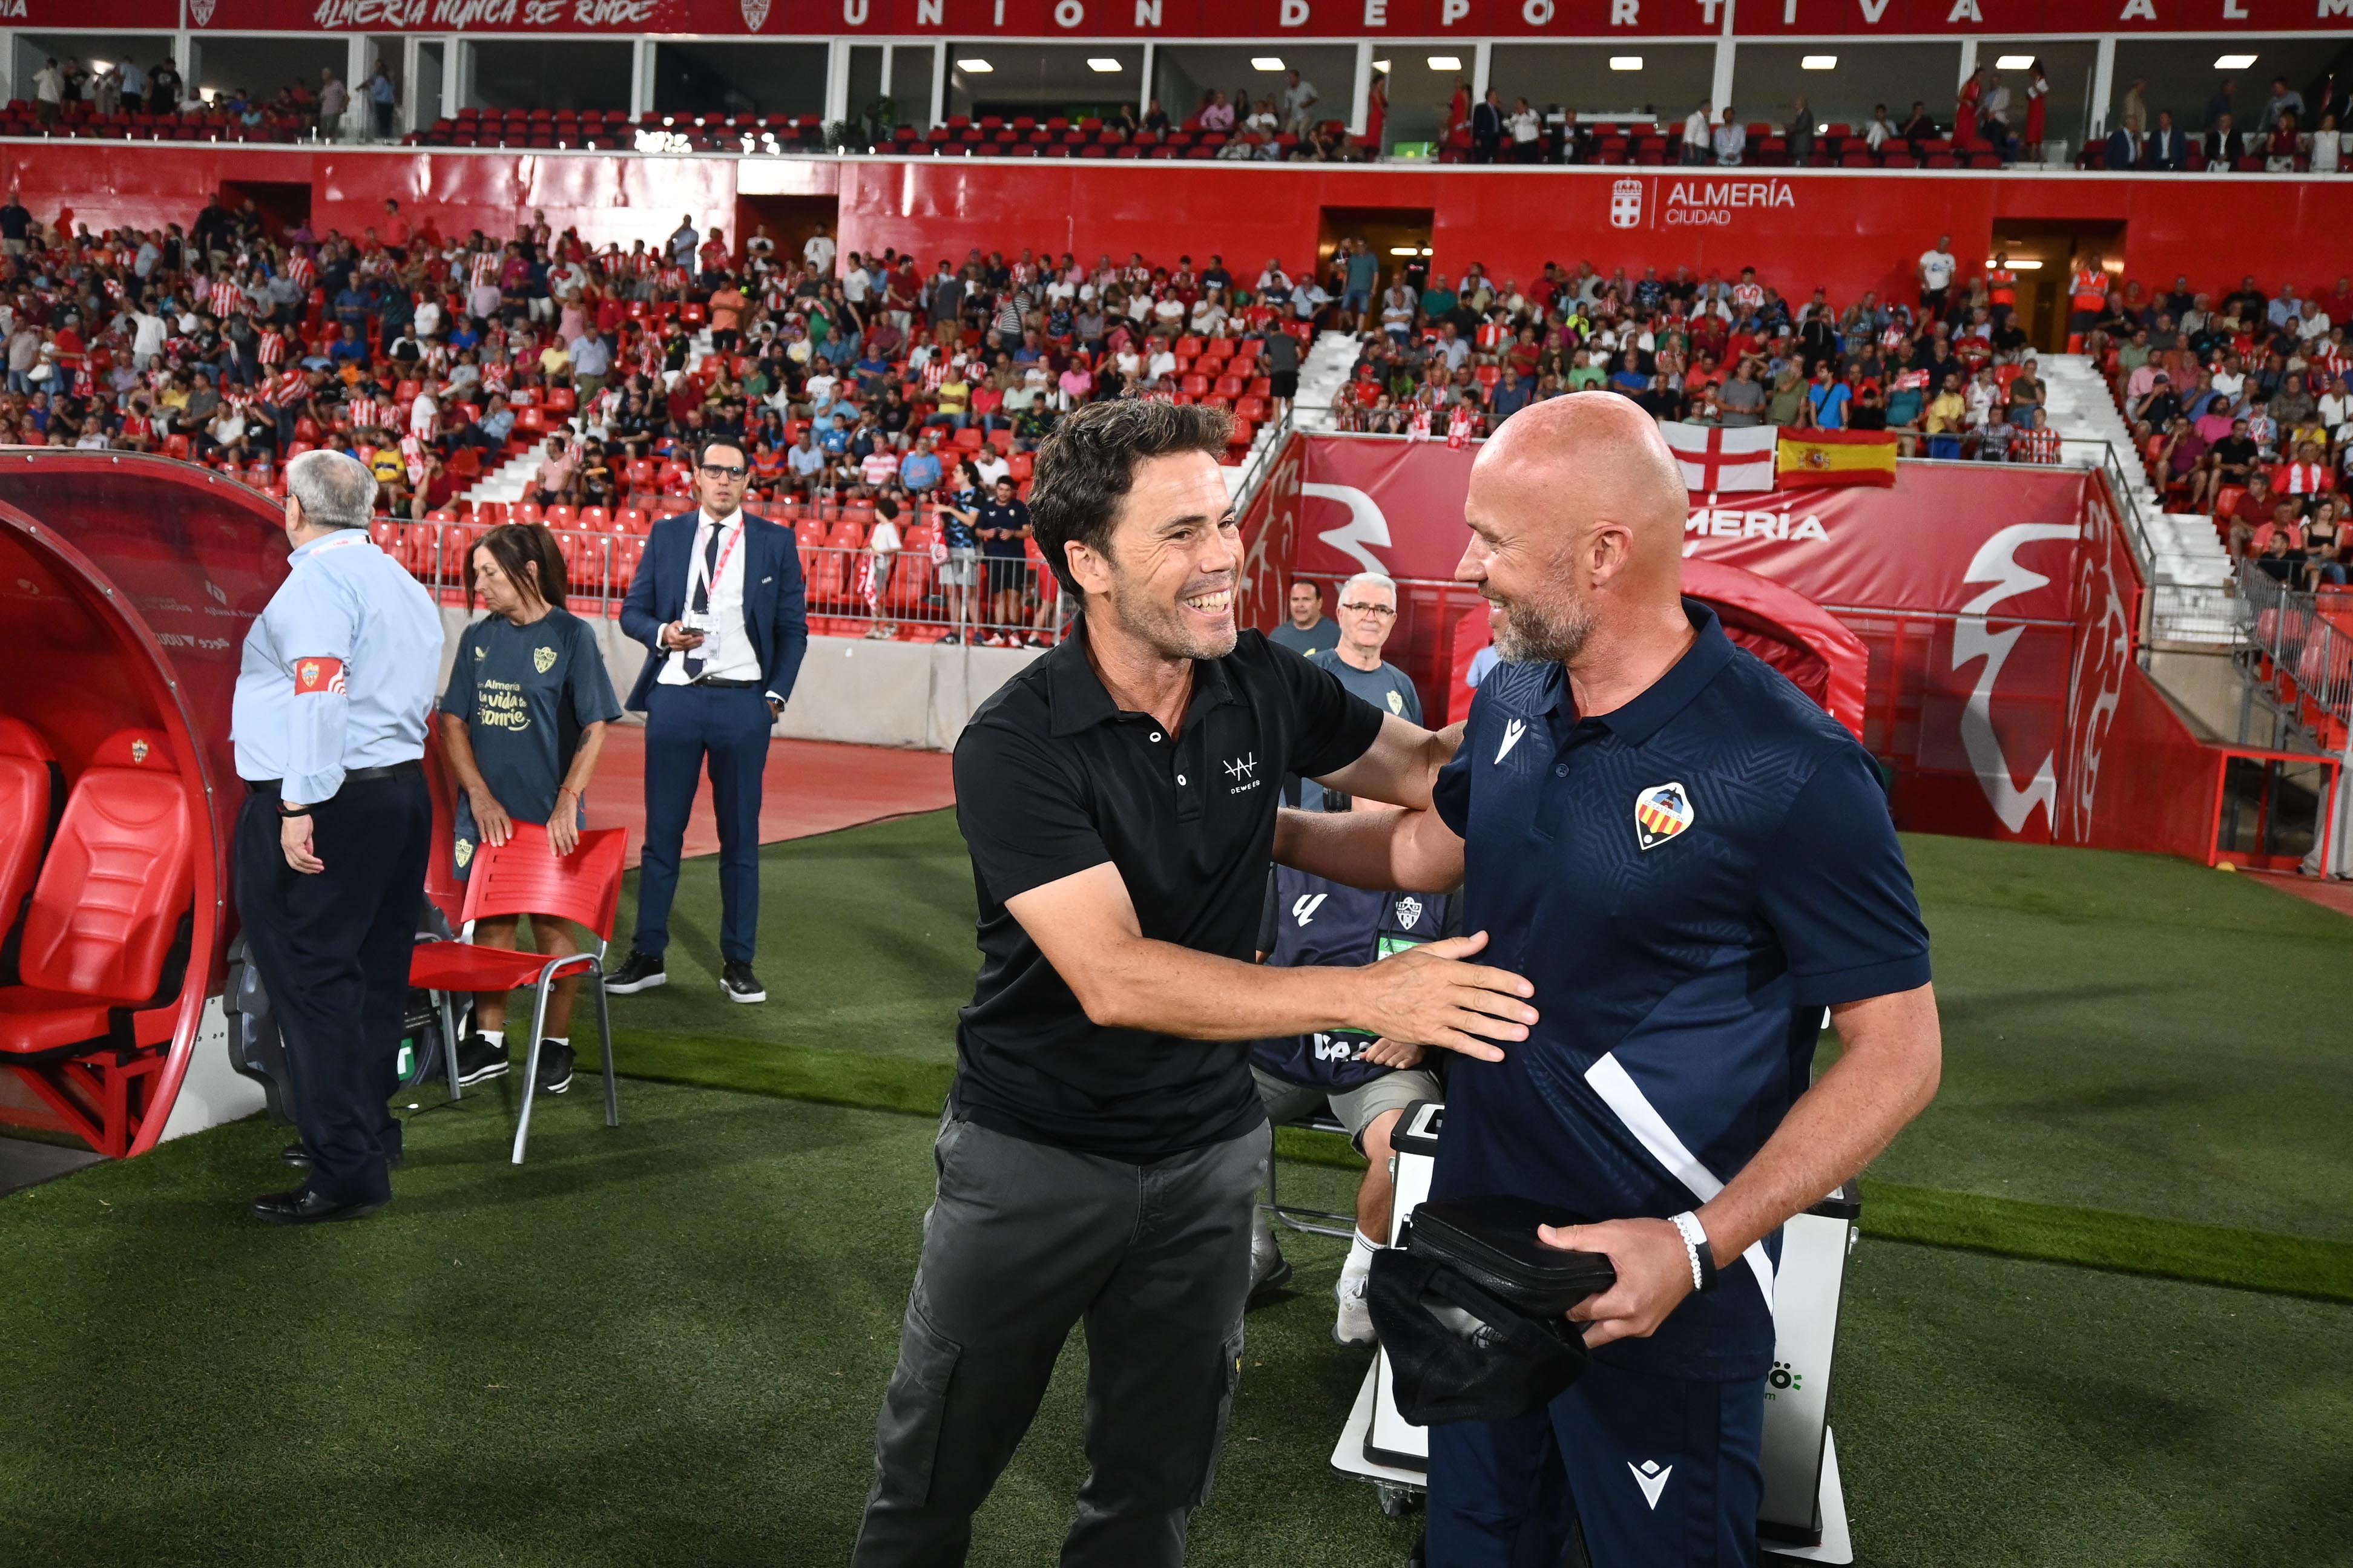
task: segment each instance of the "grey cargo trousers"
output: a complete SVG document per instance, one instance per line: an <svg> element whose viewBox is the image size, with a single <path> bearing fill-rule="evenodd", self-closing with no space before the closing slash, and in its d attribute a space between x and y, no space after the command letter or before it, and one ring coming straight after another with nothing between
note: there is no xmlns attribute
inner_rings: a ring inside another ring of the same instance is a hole
<svg viewBox="0 0 2353 1568"><path fill-rule="evenodd" d="M1208 1499L1240 1372L1253 1211L1271 1146L1269 1129L1142 1165L1025 1141L947 1116L936 1142L937 1189L876 1436L876 1478L852 1557L856 1568L934 1568L965 1562L973 1518L1032 1421L1071 1325L1083 1321L1090 1359L1084 1439L1090 1466L1060 1560L1066 1568L1173 1568L1183 1562L1190 1515Z"/></svg>

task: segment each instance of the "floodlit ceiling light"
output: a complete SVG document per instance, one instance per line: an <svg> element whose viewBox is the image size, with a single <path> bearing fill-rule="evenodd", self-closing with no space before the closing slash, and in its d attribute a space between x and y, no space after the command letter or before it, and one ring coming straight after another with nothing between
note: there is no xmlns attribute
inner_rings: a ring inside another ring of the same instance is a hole
<svg viewBox="0 0 2353 1568"><path fill-rule="evenodd" d="M1998 57L1995 62L1996 68L2002 70L2019 70L2031 68L2037 57L2024 54L2010 54Z"/></svg>
<svg viewBox="0 0 2353 1568"><path fill-rule="evenodd" d="M1377 59L1372 62L1372 68L1377 71L1387 75L1391 69L1391 62L1387 59Z"/></svg>
<svg viewBox="0 0 2353 1568"><path fill-rule="evenodd" d="M1432 55L1426 58L1428 68L1434 71L1457 71L1462 68L1460 58L1449 55Z"/></svg>
<svg viewBox="0 0 2353 1568"><path fill-rule="evenodd" d="M1641 56L1611 56L1609 59L1609 68L1613 71L1641 71L1643 68L1643 60Z"/></svg>
<svg viewBox="0 0 2353 1568"><path fill-rule="evenodd" d="M1409 246L1392 246L1388 252L1392 257L1413 258L1421 254L1419 247Z"/></svg>
<svg viewBox="0 0 2353 1568"><path fill-rule="evenodd" d="M1251 57L1250 65L1254 70L1263 72L1282 72L1287 68L1282 58L1269 56Z"/></svg>
<svg viewBox="0 0 2353 1568"><path fill-rule="evenodd" d="M1122 63L1118 58L1104 57L1088 58L1087 64L1093 72L1108 74L1120 72L1124 68Z"/></svg>
<svg viewBox="0 0 2353 1568"><path fill-rule="evenodd" d="M2251 68L2255 64L2258 57L2253 54L2226 54L2218 57L2214 62L2214 68L2221 70L2238 70Z"/></svg>
<svg viewBox="0 0 2353 1568"><path fill-rule="evenodd" d="M1836 68L1838 57L1834 55L1808 55L1801 58L1801 68L1808 70L1829 70Z"/></svg>
<svg viewBox="0 0 2353 1568"><path fill-rule="evenodd" d="M2010 269L2016 271L2039 270L2045 267L2042 260L2032 258L2013 258L2008 264ZM1994 258L1989 257L1986 264L1989 267L1994 265Z"/></svg>
<svg viewBox="0 0 2353 1568"><path fill-rule="evenodd" d="M956 68L964 72L986 74L993 71L994 66L986 59L975 58L959 58Z"/></svg>

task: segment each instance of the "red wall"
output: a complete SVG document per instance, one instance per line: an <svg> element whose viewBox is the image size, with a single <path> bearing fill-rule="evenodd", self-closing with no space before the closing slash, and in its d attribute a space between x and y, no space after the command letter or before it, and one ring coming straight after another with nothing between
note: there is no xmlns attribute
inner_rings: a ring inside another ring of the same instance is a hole
<svg viewBox="0 0 2353 1568"><path fill-rule="evenodd" d="M1452 275L1477 259L1501 278L1533 279L1546 260L1734 272L1747 264L1788 291L1824 284L1841 303L1865 288L1909 292L1915 258L1941 233L1951 233L1957 256L1985 255L1997 219L2018 216L2125 223L2127 272L2164 284L2179 273L2217 290L2250 271L2265 284L2324 285L2348 269L2341 239L2353 226L2353 182L2243 174L2172 177L1862 171L1740 171L1736 180L1667 170L1410 168L1343 165L1216 166L1080 161L768 160L0 142L0 167L45 220L65 205L90 227L188 220L224 179L309 184L314 224L354 231L378 217L386 195L448 229L504 233L534 207L596 241L659 238L686 213L733 232L738 195L839 195L845 247L912 249L928 264L969 247L1145 254L1155 261L1219 252L1238 273L1276 255L1294 268L1313 255L1324 205L1425 208L1433 213L1435 267ZM1627 178L1641 182L1641 213L1634 227L1612 226L1612 188ZM1736 184L1765 205L1705 200ZM1695 200L1674 202L1681 183Z"/></svg>

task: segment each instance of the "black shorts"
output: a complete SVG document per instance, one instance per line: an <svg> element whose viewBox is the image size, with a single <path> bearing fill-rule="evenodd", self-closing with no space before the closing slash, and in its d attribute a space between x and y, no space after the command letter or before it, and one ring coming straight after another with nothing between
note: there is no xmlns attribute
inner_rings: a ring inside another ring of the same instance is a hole
<svg viewBox="0 0 2353 1568"><path fill-rule="evenodd" d="M993 593L1018 593L1026 589L1030 582L1029 563L1025 554L1001 555L984 552L987 590Z"/></svg>
<svg viewBox="0 0 2353 1568"><path fill-rule="evenodd" d="M1298 385L1298 373L1294 371L1272 373L1270 376L1271 395L1276 399L1290 400L1295 397Z"/></svg>

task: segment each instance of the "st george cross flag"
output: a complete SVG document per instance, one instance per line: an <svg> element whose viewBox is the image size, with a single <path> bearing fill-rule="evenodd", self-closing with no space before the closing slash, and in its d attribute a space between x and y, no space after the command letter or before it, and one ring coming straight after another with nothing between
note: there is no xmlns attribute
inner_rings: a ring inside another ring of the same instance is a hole
<svg viewBox="0 0 2353 1568"><path fill-rule="evenodd" d="M1668 444L1676 452L1688 490L1695 494L1715 492L1768 491L1776 488L1777 428L1769 426L1728 428L1670 421L1660 426Z"/></svg>

